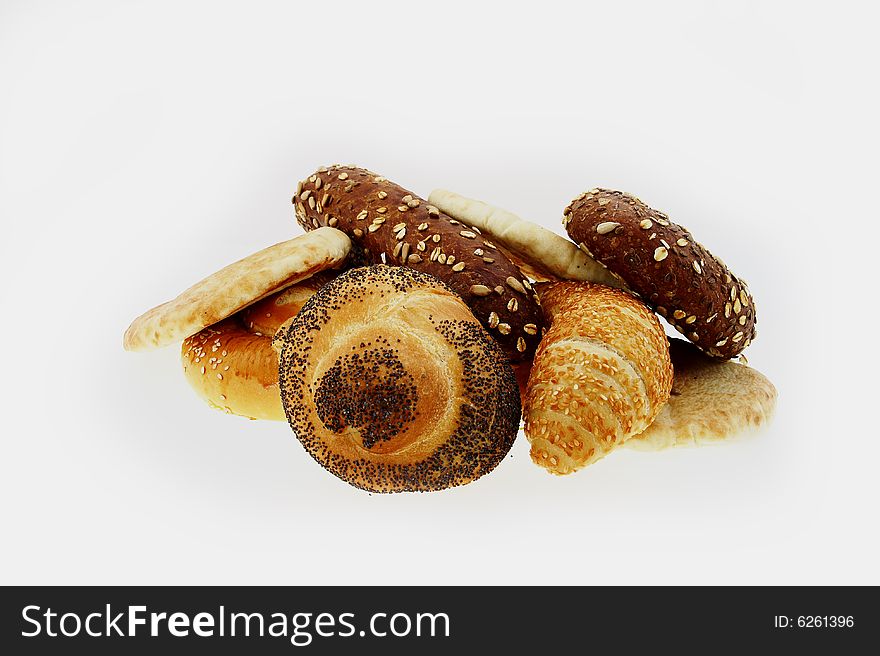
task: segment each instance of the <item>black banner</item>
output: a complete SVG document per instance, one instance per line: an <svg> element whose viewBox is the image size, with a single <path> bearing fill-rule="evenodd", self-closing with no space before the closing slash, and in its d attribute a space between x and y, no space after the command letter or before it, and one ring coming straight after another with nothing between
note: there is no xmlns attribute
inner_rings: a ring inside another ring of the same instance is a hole
<svg viewBox="0 0 880 656"><path fill-rule="evenodd" d="M126 587L15 587L2 590L2 648L6 654L46 654L85 650L91 654L147 653L188 654L204 650L238 653L348 653L357 651L430 654L479 649L546 652L556 648L603 649L664 648L686 653L703 653L733 649L810 647L836 649L872 644L877 635L878 605L870 588L696 588L512 587L508 588L346 587L204 587L200 588Z"/></svg>

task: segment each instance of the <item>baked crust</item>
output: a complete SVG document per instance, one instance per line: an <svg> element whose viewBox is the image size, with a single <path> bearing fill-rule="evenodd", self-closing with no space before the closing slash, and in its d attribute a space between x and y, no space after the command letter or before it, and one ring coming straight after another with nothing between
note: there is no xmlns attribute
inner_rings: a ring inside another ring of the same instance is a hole
<svg viewBox="0 0 880 656"><path fill-rule="evenodd" d="M514 264L477 228L464 225L400 186L366 169L336 165L320 169L299 184L293 200L298 222L308 231L328 224L350 235L367 263L407 266L436 276L462 297L480 322L501 345L513 362L531 358L540 339L542 316L530 283Z"/></svg>
<svg viewBox="0 0 880 656"><path fill-rule="evenodd" d="M655 418L668 398L672 383L672 371L667 340L656 316L642 303L627 292L592 283L560 282L541 284L537 287L549 326L535 356L524 402L525 433L532 446L530 454L534 462L555 474L568 474L596 461L634 435L643 431Z"/></svg>
<svg viewBox="0 0 880 656"><path fill-rule="evenodd" d="M709 355L725 359L734 357L744 350L755 337L755 305L745 282L738 278L716 257L696 241L688 231L669 220L668 216L626 193L605 189L593 189L579 196L565 209L563 222L570 236L582 249L622 278L625 284L677 330Z"/></svg>
<svg viewBox="0 0 880 656"><path fill-rule="evenodd" d="M707 356L689 342L673 338L670 342L670 352L674 373L673 387L669 400L652 423L645 431L626 442L627 447L644 450L655 450L683 446L696 446L720 442L758 429L771 419L776 406L777 391L768 378L749 366L731 361L720 361Z"/></svg>
<svg viewBox="0 0 880 656"><path fill-rule="evenodd" d="M281 351L279 375L282 402L291 427L308 453L334 475L357 487L374 492L429 491L465 484L492 470L508 453L519 428L520 402L516 379L504 353L482 328L462 300L437 278L410 268L376 265L353 269L324 286L274 338Z"/></svg>
<svg viewBox="0 0 880 656"><path fill-rule="evenodd" d="M227 266L197 283L172 300L155 307L134 320L125 333L123 343L126 350L135 351L159 348L178 342L232 315L246 306L324 270L340 265L345 259L351 247L349 237L337 230L327 228L276 244Z"/></svg>

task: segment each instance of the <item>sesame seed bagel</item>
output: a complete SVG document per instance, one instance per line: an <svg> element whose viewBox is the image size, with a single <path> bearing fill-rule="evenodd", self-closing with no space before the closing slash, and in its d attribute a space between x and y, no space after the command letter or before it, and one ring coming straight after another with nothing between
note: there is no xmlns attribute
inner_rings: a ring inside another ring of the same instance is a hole
<svg viewBox="0 0 880 656"><path fill-rule="evenodd" d="M642 303L627 292L592 283L562 282L539 284L538 290L549 326L535 356L524 402L525 433L531 444L530 456L534 462L554 474L568 474L594 462L634 435L643 431L655 418L669 397L673 376L666 336L656 316Z"/></svg>
<svg viewBox="0 0 880 656"><path fill-rule="evenodd" d="M652 424L644 432L625 442L625 446L641 450L655 450L685 446L698 446L716 443L754 431L769 422L775 409L777 392L770 380L758 371L744 364L711 358L690 343L679 339L670 339L670 351L674 372L673 388L669 400Z"/></svg>
<svg viewBox="0 0 880 656"><path fill-rule="evenodd" d="M297 220L307 231L325 225L337 228L350 236L365 262L374 264L405 265L438 277L463 298L479 321L501 345L513 362L531 358L540 339L541 315L531 284L515 265L476 227L464 225L400 186L366 169L335 165L320 169L299 184L293 199Z"/></svg>
<svg viewBox="0 0 880 656"><path fill-rule="evenodd" d="M125 333L123 344L126 350L135 351L159 348L178 342L232 315L244 307L321 271L340 265L348 255L351 245L350 239L341 231L326 228L271 246L227 266L197 283L172 300L155 307L134 320Z"/></svg>
<svg viewBox="0 0 880 656"><path fill-rule="evenodd" d="M272 337L283 323L297 314L304 303L324 284L333 278L332 274L321 273L262 300L184 340L181 349L181 360L186 379L199 396L211 406L222 411L252 419L286 420L278 389L278 356L272 346Z"/></svg>
<svg viewBox="0 0 880 656"><path fill-rule="evenodd" d="M430 491L465 484L492 470L507 454L519 429L520 399L514 374L502 350L488 335L458 295L433 276L409 268L378 265L353 269L327 284L307 302L298 315L275 335L281 352L279 375L282 402L292 429L308 453L333 474L352 485L372 492Z"/></svg>
<svg viewBox="0 0 880 656"><path fill-rule="evenodd" d="M669 220L668 216L626 193L604 189L593 189L578 196L564 211L563 223L571 237L582 249L622 278L626 285L675 328L706 353L719 358L732 358L744 350L755 337L755 306L745 282L738 278L716 257L696 241L688 231Z"/></svg>

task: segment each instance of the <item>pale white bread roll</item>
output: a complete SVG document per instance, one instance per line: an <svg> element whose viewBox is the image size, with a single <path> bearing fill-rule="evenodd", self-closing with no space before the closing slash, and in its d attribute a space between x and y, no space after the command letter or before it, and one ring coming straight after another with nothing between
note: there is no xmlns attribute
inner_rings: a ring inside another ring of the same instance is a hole
<svg viewBox="0 0 880 656"><path fill-rule="evenodd" d="M159 348L178 342L230 316L250 304L321 271L341 264L349 252L351 244L348 236L334 228L326 227L269 247L227 266L197 283L172 300L153 308L134 320L125 333L123 343L126 350L135 351Z"/></svg>
<svg viewBox="0 0 880 656"><path fill-rule="evenodd" d="M530 443L532 461L555 474L568 474L594 462L651 424L669 397L673 376L667 338L656 316L642 303L627 292L596 284L572 282L536 284L549 327L536 353L528 383L524 406L525 433Z"/></svg>
<svg viewBox="0 0 880 656"><path fill-rule="evenodd" d="M764 375L749 366L731 361L722 361L708 356L691 343L675 338L670 340L670 351L674 372L673 388L669 400L652 424L642 433L627 441L627 447L643 450L655 450L683 446L696 446L720 442L739 435L752 432L769 422L775 409L777 394L775 387Z"/></svg>
<svg viewBox="0 0 880 656"><path fill-rule="evenodd" d="M570 240L510 212L444 189L436 189L429 195L429 202L448 215L463 223L476 227L510 252L520 268L537 280L546 279L541 273L546 273L558 279L595 282L614 287L622 287L623 283L603 266L581 250Z"/></svg>

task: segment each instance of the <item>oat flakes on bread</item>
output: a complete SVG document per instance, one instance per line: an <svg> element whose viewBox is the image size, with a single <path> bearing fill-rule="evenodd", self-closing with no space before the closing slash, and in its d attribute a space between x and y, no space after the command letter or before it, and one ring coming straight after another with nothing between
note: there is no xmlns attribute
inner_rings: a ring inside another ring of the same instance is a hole
<svg viewBox="0 0 880 656"><path fill-rule="evenodd" d="M755 337L755 305L745 282L738 278L717 258L695 240L691 233L671 221L666 214L652 208L633 196L624 192L595 188L578 196L564 211L563 222L570 236L582 249L623 279L626 285L684 336L709 355L729 359L743 351Z"/></svg>
<svg viewBox="0 0 880 656"><path fill-rule="evenodd" d="M462 297L479 321L502 346L512 362L531 358L540 337L542 316L530 282L479 228L464 225L411 192L379 175L362 168L335 165L319 169L300 183L293 199L298 223L307 230L330 225L352 236L356 256L368 263L406 266L438 277Z"/></svg>

